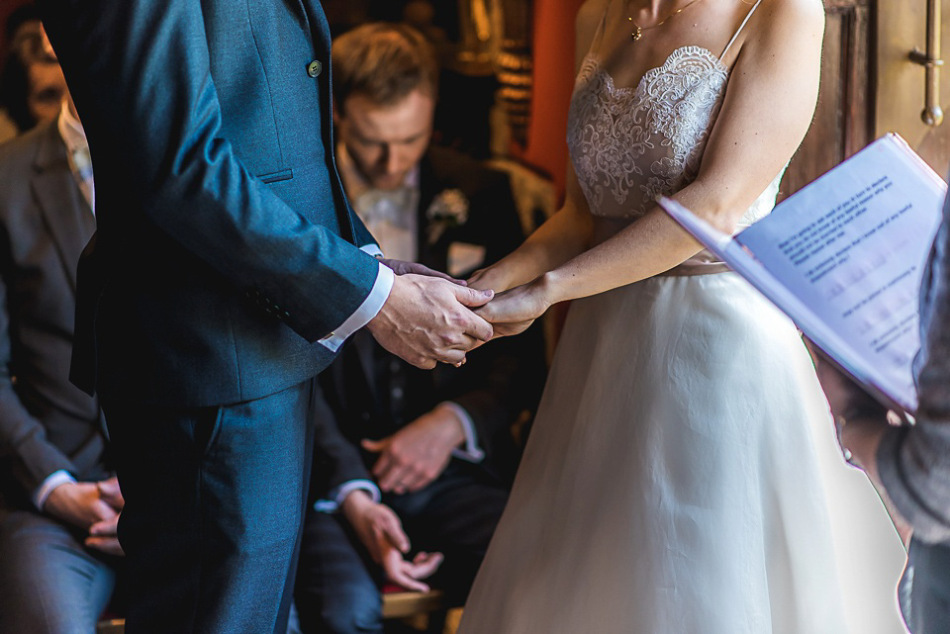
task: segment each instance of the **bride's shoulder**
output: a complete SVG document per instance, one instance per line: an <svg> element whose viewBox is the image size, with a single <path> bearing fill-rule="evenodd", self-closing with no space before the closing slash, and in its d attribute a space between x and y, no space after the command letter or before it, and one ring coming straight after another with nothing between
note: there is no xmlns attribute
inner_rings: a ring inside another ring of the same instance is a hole
<svg viewBox="0 0 950 634"><path fill-rule="evenodd" d="M768 49L777 45L803 45L807 42L817 41L820 45L824 28L825 11L821 0L761 0L747 30L750 47ZM737 0L748 3L750 0Z"/></svg>
<svg viewBox="0 0 950 634"><path fill-rule="evenodd" d="M773 28L780 29L787 27L823 27L825 13L823 4L821 0L761 0L760 14L759 19L767 23Z"/></svg>
<svg viewBox="0 0 950 634"><path fill-rule="evenodd" d="M575 39L577 63L579 64L582 57L589 49L597 30L604 18L605 13L609 5L609 0L585 0L578 10L575 21Z"/></svg>

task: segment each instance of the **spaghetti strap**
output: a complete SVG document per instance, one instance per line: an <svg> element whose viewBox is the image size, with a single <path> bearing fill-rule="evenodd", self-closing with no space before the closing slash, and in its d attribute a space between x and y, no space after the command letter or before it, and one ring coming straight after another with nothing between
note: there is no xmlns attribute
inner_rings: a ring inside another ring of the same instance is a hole
<svg viewBox="0 0 950 634"><path fill-rule="evenodd" d="M758 0L749 11L744 19L724 49L718 59L722 61L728 51L748 22L762 1L763 0Z"/></svg>
<svg viewBox="0 0 950 634"><path fill-rule="evenodd" d="M600 46L606 26L607 17L614 2L613 0L608 0L605 7L600 23L595 33L588 50L588 54L596 51L599 53Z"/></svg>

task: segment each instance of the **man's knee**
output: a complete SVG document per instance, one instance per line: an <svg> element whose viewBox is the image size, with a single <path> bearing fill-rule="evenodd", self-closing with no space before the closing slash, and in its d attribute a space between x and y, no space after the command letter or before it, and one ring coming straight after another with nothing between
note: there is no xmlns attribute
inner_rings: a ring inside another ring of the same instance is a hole
<svg viewBox="0 0 950 634"><path fill-rule="evenodd" d="M335 585L333 593L328 596L315 596L303 597L299 595L297 605L302 628L305 634L316 632L331 634L361 634L382 632L382 605L379 591L374 584L360 583Z"/></svg>
<svg viewBox="0 0 950 634"><path fill-rule="evenodd" d="M360 634L382 632L382 615L381 602L378 594L371 600L364 596L364 600L329 604L324 605L321 616L326 632L336 634Z"/></svg>

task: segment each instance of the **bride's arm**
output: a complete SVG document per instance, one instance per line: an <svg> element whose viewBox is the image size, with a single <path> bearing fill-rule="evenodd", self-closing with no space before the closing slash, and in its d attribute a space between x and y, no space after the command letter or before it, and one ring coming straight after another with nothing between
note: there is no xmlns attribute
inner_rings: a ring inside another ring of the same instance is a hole
<svg viewBox="0 0 950 634"><path fill-rule="evenodd" d="M568 166L568 179L567 192L564 205L528 237L523 244L510 254L488 268L478 271L468 282L469 286L479 289L492 289L499 292L528 283L539 276L560 266L589 248L592 231L592 217L588 211L572 168Z"/></svg>
<svg viewBox="0 0 950 634"><path fill-rule="evenodd" d="M763 3L747 27L748 39L744 42L730 78L722 109L710 135L696 180L673 197L720 230L732 233L741 217L792 156L808 129L817 99L824 17L821 3L811 0L777 0ZM539 277L525 287L496 298L482 313L490 322L523 321L537 316L551 304L600 293L662 273L691 257L701 248L657 206L603 243L581 253Z"/></svg>

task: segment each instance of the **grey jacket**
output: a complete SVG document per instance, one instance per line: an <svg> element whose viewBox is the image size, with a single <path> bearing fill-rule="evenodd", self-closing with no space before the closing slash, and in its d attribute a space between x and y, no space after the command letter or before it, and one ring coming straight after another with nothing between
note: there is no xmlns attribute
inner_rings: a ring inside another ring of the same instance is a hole
<svg viewBox="0 0 950 634"><path fill-rule="evenodd" d="M877 453L878 470L884 485L898 510L912 524L917 539L930 543L950 541L950 197L944 204L942 223L938 231L923 278L920 300L921 318L921 349L915 361L915 371L919 400L916 425L889 430L885 435Z"/></svg>

